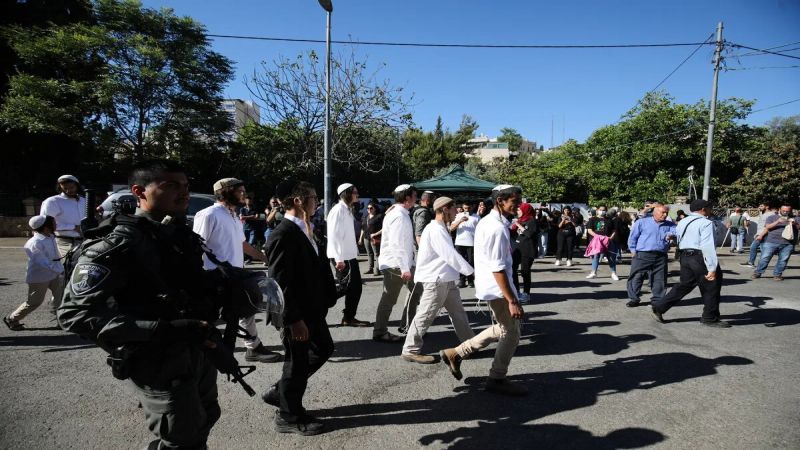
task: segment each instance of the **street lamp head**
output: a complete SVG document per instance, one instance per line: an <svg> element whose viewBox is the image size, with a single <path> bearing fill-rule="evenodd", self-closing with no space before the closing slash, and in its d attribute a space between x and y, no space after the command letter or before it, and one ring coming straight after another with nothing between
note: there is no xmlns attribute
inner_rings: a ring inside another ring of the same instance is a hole
<svg viewBox="0 0 800 450"><path fill-rule="evenodd" d="M687 171L694 171L694 166L692 165L693 166L689 166L687 169Z"/></svg>
<svg viewBox="0 0 800 450"><path fill-rule="evenodd" d="M319 3L322 7L324 9L329 13L331 13L333 9L333 5L331 0L318 0Z"/></svg>

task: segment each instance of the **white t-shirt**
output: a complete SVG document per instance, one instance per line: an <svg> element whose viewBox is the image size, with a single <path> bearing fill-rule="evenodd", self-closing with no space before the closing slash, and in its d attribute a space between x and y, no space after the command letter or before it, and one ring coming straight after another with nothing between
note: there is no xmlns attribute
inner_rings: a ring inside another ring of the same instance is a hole
<svg viewBox="0 0 800 450"><path fill-rule="evenodd" d="M220 261L226 261L236 267L244 267L244 254L243 245L245 238L242 222L222 203L215 204L197 212L194 218L193 231L202 237L208 247ZM217 265L213 263L203 254L204 266L205 270L214 270Z"/></svg>
<svg viewBox="0 0 800 450"><path fill-rule="evenodd" d="M494 273L502 271L506 273L512 293L518 298L513 284L511 239L510 238L510 222L496 210L492 210L487 216L480 220L476 228L474 244L475 276L475 290L477 298L486 301L504 298L502 292L494 279Z"/></svg>
<svg viewBox="0 0 800 450"><path fill-rule="evenodd" d="M76 232L74 227L78 226L85 215L86 205L86 201L85 197L71 198L62 193L48 198L41 204L40 214L54 217L56 224L56 235L67 237L80 237L80 233Z"/></svg>
<svg viewBox="0 0 800 450"><path fill-rule="evenodd" d="M473 246L474 244L475 229L481 217L476 214L469 215L468 220L459 224L456 230L456 234L455 245L462 246ZM460 216L456 219L460 219Z"/></svg>

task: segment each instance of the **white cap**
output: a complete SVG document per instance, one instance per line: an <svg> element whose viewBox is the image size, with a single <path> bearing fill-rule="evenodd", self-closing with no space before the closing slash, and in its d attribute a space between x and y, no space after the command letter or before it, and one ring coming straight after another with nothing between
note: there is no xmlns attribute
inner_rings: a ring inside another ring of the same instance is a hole
<svg viewBox="0 0 800 450"><path fill-rule="evenodd" d="M337 187L337 194L340 195L346 190L353 186L353 184L349 183L343 183Z"/></svg>
<svg viewBox="0 0 800 450"><path fill-rule="evenodd" d="M501 191L512 188L515 186L508 184L502 184L497 186L492 189L494 191Z"/></svg>
<svg viewBox="0 0 800 450"><path fill-rule="evenodd" d="M411 188L412 186L409 184L403 184L396 187L393 192L397 193L398 192L402 192L407 190Z"/></svg>
<svg viewBox="0 0 800 450"><path fill-rule="evenodd" d="M35 230L43 226L47 220L47 216L45 215L37 215L32 217L31 217L28 222L31 229Z"/></svg>
<svg viewBox="0 0 800 450"><path fill-rule="evenodd" d="M77 184L80 184L78 179L74 176L72 175L66 174L60 176L57 181L59 182L70 181L71 181Z"/></svg>

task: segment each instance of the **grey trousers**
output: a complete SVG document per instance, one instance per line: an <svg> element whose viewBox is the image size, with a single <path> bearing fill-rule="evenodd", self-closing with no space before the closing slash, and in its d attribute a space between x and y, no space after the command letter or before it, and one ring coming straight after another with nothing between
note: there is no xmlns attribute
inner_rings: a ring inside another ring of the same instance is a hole
<svg viewBox="0 0 800 450"><path fill-rule="evenodd" d="M489 378L502 379L506 377L508 367L518 344L520 336L520 322L512 317L508 308L508 304L503 298L487 301L497 323L485 329L476 336L462 343L455 350L463 359L497 341L494 359L489 374Z"/></svg>
<svg viewBox="0 0 800 450"><path fill-rule="evenodd" d="M632 261L627 286L628 298L633 301L640 301L641 290L644 278L648 277L651 284L652 297L651 302L659 302L665 293L667 274L667 262L668 257L667 253L651 251L641 251L636 253Z"/></svg>
<svg viewBox="0 0 800 450"><path fill-rule="evenodd" d="M377 309L373 332L374 337L382 336L388 332L388 324L391 312L399 297L400 291L404 285L409 291L401 320L401 326L408 327L416 312L417 307L422 291L422 287L412 281L402 281L400 269L383 269L383 291Z"/></svg>
<svg viewBox="0 0 800 450"><path fill-rule="evenodd" d="M463 306L459 291L454 280L449 282L429 282L421 283L423 289L418 308L408 330L402 353L407 354L419 354L423 344L423 337L443 306L446 309L459 341L465 341L475 336L469 324L468 318Z"/></svg>
<svg viewBox="0 0 800 450"><path fill-rule="evenodd" d="M193 353L191 376L173 380L170 387L153 387L140 384L131 379L127 380L133 388L145 414L146 422L149 429L161 442L158 448L175 449L185 448L198 449L205 448L210 431L221 415L216 382L217 370L205 357L201 350Z"/></svg>

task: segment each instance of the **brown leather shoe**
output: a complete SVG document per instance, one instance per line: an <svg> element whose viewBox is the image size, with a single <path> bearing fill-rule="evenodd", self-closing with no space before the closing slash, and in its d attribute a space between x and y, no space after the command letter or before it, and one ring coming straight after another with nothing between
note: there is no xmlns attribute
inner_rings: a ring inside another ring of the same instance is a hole
<svg viewBox="0 0 800 450"><path fill-rule="evenodd" d="M435 358L429 355L409 354L402 354L401 357L403 360L420 364L432 364L436 362Z"/></svg>
<svg viewBox="0 0 800 450"><path fill-rule="evenodd" d="M455 350L454 348L451 348L442 350L439 354L444 364L447 365L451 373L455 379L459 380L462 378L462 374L460 370L460 366L462 359Z"/></svg>

